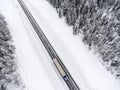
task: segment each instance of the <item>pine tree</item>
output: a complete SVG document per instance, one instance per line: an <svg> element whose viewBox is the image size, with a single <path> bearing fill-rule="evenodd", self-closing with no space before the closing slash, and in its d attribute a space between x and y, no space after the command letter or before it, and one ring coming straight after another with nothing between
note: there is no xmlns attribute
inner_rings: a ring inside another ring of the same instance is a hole
<svg viewBox="0 0 120 90"><path fill-rule="evenodd" d="M21 79L19 73L17 71L17 61L16 63L17 58L15 56L15 45L14 47L12 37L9 30L7 26L7 22L6 22L4 17L0 14L0 90L24 90L22 85L21 83Z"/></svg>

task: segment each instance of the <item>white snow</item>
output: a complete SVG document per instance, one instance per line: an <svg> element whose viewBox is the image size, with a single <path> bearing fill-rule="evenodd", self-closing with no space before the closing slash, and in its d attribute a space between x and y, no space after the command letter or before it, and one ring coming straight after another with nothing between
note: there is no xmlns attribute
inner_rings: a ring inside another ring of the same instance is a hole
<svg viewBox="0 0 120 90"><path fill-rule="evenodd" d="M83 43L81 40L80 36L73 36L72 32L72 28L67 26L64 19L59 19L55 9L45 0L24 0L29 9L41 27L43 31L46 35L57 52L64 63L65 64L77 83L81 89L82 90L120 90L120 80L115 79L105 68L99 61L97 57L91 53ZM19 61L20 71L21 75L27 87L27 90L66 90L67 88L65 84L62 80L59 75L54 68L51 60L49 56L41 43L38 38L23 12L16 0L0 0L0 11L7 19L9 23L13 37L15 45L17 49L18 63Z"/></svg>

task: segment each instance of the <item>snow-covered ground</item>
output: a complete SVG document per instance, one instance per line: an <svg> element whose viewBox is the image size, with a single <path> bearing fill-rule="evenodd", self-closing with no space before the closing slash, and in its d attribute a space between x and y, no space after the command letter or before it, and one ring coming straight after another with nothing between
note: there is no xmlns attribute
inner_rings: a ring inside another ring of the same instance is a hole
<svg viewBox="0 0 120 90"><path fill-rule="evenodd" d="M105 68L99 61L97 57L91 53L86 46L82 43L81 38L72 35L72 28L67 26L64 19L59 19L55 9L52 8L49 3L45 0L24 0L29 9L32 13L36 20L37 20L43 31L46 35L57 52L64 63L67 67L70 72L81 89L82 90L87 90L89 86L90 88L88 89L93 90L120 90L120 81L114 78ZM27 90L66 90L67 88L62 80L56 72L54 68L50 58L34 31L16 0L0 0L0 11L6 18L10 26L13 37L14 42L16 46L20 69L21 76L22 76L27 88Z"/></svg>
<svg viewBox="0 0 120 90"><path fill-rule="evenodd" d="M7 21L8 21L9 25L10 29L11 27L11 32L13 36L14 43L16 47L16 51L19 62L19 67L20 65L19 72L20 72L24 82L26 86L26 90L55 90L53 86L54 85L52 85L47 73L43 67L43 66L40 61L41 59L48 60L45 58L47 58L43 52L41 51L44 51L40 49L41 53L40 59L38 56L35 51L29 38L27 34L26 30L30 30L29 26L27 29L27 25L24 26L25 22L24 24L23 21L21 21L20 15L17 10L17 7L13 7L13 2L10 1L12 0L0 0L0 12L5 16Z"/></svg>

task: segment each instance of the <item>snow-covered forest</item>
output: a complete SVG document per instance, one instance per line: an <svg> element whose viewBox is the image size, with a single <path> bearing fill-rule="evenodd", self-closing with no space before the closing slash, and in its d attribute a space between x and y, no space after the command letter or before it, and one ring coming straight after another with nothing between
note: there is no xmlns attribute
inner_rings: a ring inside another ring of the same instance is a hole
<svg viewBox="0 0 120 90"><path fill-rule="evenodd" d="M73 90L69 87L74 87L74 85L70 83L69 86L66 84L65 79L60 72L64 73L68 76L68 71L78 87L82 90L120 90L120 0L19 0L4 0L0 0L0 90ZM55 51L62 62L68 70L66 73L62 68L63 65L58 64L56 65L62 67L56 67L54 61L51 57L52 55L56 58L51 47L52 46ZM41 30L45 35L48 40L39 38L44 34L40 34L35 30ZM48 45L47 49L44 47L45 41L49 41L50 44L46 43ZM20 1L24 1L24 4L20 4ZM28 9L23 9L23 6L25 6ZM26 14L27 10L31 13ZM58 71L62 69L64 71ZM33 16L33 19L30 17ZM44 40L44 42L40 41ZM74 89L75 90L79 89Z"/></svg>
<svg viewBox="0 0 120 90"><path fill-rule="evenodd" d="M17 71L18 66L17 65L17 58L15 54L15 47L13 43L12 37L10 33L9 28L7 26L7 22L6 22L4 17L0 14L0 90L24 90L24 86L23 86L21 78L18 72Z"/></svg>
<svg viewBox="0 0 120 90"><path fill-rule="evenodd" d="M48 0L53 7L56 8L60 18L63 17L65 17L65 19L68 25L73 27L73 34L78 35L78 34L82 34L83 36L82 41L89 46L89 49L92 49L100 58L100 59L102 62L111 73L115 75L115 77L120 78L120 0Z"/></svg>

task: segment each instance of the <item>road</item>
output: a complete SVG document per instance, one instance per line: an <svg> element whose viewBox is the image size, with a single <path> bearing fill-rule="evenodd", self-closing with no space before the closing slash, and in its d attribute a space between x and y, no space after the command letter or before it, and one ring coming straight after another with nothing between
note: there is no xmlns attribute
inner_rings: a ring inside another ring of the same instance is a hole
<svg viewBox="0 0 120 90"><path fill-rule="evenodd" d="M46 49L48 53L53 61L54 65L56 66L56 68L67 85L69 89L70 90L80 90L80 89L76 83L73 78L70 74L66 67L65 66L62 62L58 55L48 40L45 35L42 31L40 27L37 23L33 16L32 15L27 8L25 4L22 0L18 0L18 1L26 15L34 29L38 36L41 41Z"/></svg>

